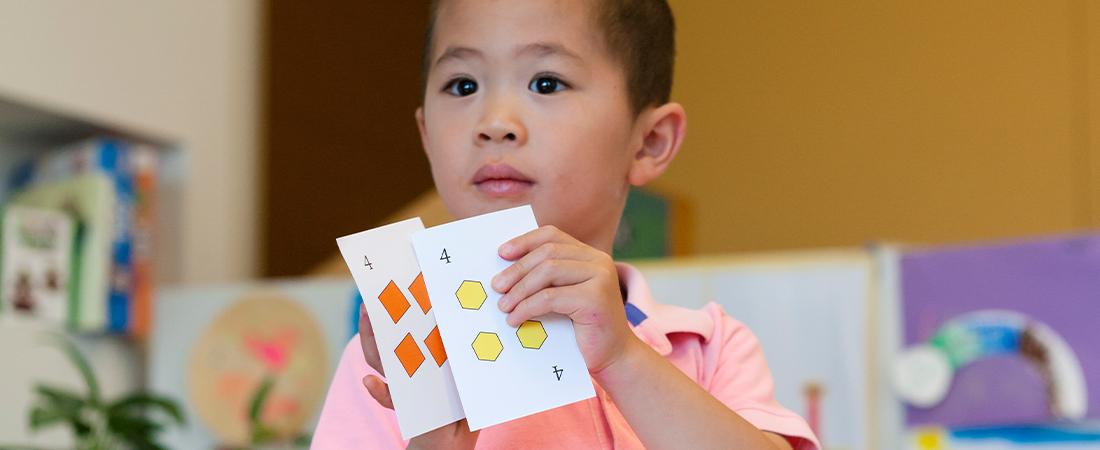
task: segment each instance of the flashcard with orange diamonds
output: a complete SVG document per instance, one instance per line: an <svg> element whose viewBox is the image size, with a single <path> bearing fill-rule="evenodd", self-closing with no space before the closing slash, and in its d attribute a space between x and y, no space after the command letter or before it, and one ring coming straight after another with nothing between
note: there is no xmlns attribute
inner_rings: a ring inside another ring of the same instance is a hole
<svg viewBox="0 0 1100 450"><path fill-rule="evenodd" d="M411 240L412 233L423 230L423 225L419 217L336 239L337 243L364 301L373 330L403 438L408 439L459 420L465 417L447 355L436 322L432 301L429 297Z"/></svg>

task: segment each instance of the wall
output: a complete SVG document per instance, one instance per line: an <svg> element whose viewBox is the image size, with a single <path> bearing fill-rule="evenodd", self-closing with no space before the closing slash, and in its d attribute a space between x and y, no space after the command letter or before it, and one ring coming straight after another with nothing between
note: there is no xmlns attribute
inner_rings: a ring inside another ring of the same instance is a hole
<svg viewBox="0 0 1100 450"><path fill-rule="evenodd" d="M188 159L180 243L182 267L167 276L169 282L197 283L244 279L257 274L257 211L256 198L261 8L259 0L203 0L146 2L135 0L107 0L92 2L72 2L53 0L11 0L0 2L0 92L116 125L181 141Z"/></svg>
<svg viewBox="0 0 1100 450"><path fill-rule="evenodd" d="M688 109L688 135L679 157L655 186L687 198L695 213L694 251L704 253L859 244L874 239L926 242L971 240L1078 229L1100 225L1100 34L1100 2L1066 1L789 2L705 0L670 0L678 21L678 62L673 97Z"/></svg>
<svg viewBox="0 0 1100 450"><path fill-rule="evenodd" d="M295 0L273 0L268 3L270 25L267 30L269 53L266 122L263 217L264 276L300 275L337 251L335 238L376 226L380 220L432 187L430 171L420 143L413 113L421 102L420 59L429 1L425 0L403 1L343 2L323 7Z"/></svg>
<svg viewBox="0 0 1100 450"><path fill-rule="evenodd" d="M803 2L793 5L763 1L671 0L679 24L679 58L674 98L689 109L689 133L680 157L654 186L689 199L695 215L694 251L704 253L855 244L874 238L936 243L1096 227L1100 215L1100 5L1085 0L870 3ZM245 278L262 272L257 261L260 223L274 224L275 194L262 205L257 201L257 179L286 180L281 172L258 173L258 118L262 5L258 0L181 2L12 0L0 4L0 91L182 140L190 157L182 242L183 266L175 281L208 282ZM413 62L397 69L368 56L299 76L296 96L316 95L376 106L377 117L355 108L338 109L348 121L334 124L314 117L324 109L280 110L306 129L282 151L315 154L330 160L359 152L377 159L412 154L404 166L410 192L369 198L379 187L355 176L354 165L309 167L314 173L329 174L327 192L356 200L355 215L314 221L342 224L340 229L309 229L310 209L283 208L282 217L298 217L283 234L266 233L266 243L318 235L311 248L327 246L333 236L366 228L431 184L414 135L407 70L417 66L419 40L343 40L349 51ZM365 5L362 12L303 25L293 37L368 30L416 35L420 30L384 27L402 17L422 28L421 3L405 8ZM348 94L357 76L374 71L400 84L359 84L378 88L371 92ZM301 41L290 64L333 58L325 49ZM330 246L300 264L277 268L269 261L282 253L267 250L268 273L299 272L335 249ZM400 89L401 108L361 100L391 88ZM336 125L357 133L348 144L333 145L326 137ZM391 133L365 128L378 122ZM267 122L278 119L272 107Z"/></svg>

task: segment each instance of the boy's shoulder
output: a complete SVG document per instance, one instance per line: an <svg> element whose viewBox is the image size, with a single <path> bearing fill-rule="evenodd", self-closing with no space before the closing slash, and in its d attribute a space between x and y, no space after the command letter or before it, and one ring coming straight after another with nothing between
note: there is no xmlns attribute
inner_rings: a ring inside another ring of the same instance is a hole
<svg viewBox="0 0 1100 450"><path fill-rule="evenodd" d="M628 320L640 338L660 353L667 356L673 349L672 335L687 334L676 338L675 343L685 343L694 340L700 345L710 344L716 336L727 337L733 333L751 336L751 340L756 341L746 326L726 314L720 306L712 302L699 309L693 309L660 303L655 300L643 275L637 268L625 263L616 263L621 284L626 287L627 294L626 313Z"/></svg>
<svg viewBox="0 0 1100 450"><path fill-rule="evenodd" d="M636 335L714 397L758 428L786 436L795 449L815 449L821 446L806 422L796 414L778 404L774 398L774 382L759 342L748 326L726 314L720 306L712 302L698 310L662 304L655 301L641 272L629 264L617 263L620 281L627 289L626 313Z"/></svg>

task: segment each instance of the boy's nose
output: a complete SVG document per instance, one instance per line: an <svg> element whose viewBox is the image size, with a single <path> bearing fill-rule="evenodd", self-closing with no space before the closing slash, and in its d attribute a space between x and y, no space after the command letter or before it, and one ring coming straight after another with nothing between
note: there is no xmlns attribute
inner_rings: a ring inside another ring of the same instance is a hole
<svg viewBox="0 0 1100 450"><path fill-rule="evenodd" d="M519 120L512 115L496 113L494 114L487 114L478 125L475 131L475 139L478 144L497 143L507 143L517 145L525 145L527 138L527 133L525 128Z"/></svg>
<svg viewBox="0 0 1100 450"><path fill-rule="evenodd" d="M515 141L516 139L515 133L500 131L500 132L487 134L487 133L479 133L479 139L483 141L501 142L506 141Z"/></svg>
<svg viewBox="0 0 1100 450"><path fill-rule="evenodd" d="M476 137L479 143L511 143L521 145L525 143L526 139L526 132L522 126L513 121L492 120L482 124L478 128Z"/></svg>

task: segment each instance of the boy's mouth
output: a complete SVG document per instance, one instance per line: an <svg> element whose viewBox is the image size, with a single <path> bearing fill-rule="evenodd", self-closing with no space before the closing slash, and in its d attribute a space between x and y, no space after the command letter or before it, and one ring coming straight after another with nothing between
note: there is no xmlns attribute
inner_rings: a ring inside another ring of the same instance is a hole
<svg viewBox="0 0 1100 450"><path fill-rule="evenodd" d="M534 185L534 181L516 169L507 164L501 163L497 164L488 164L481 167L475 174L472 181L475 187L482 193L491 197L508 197L524 193Z"/></svg>

